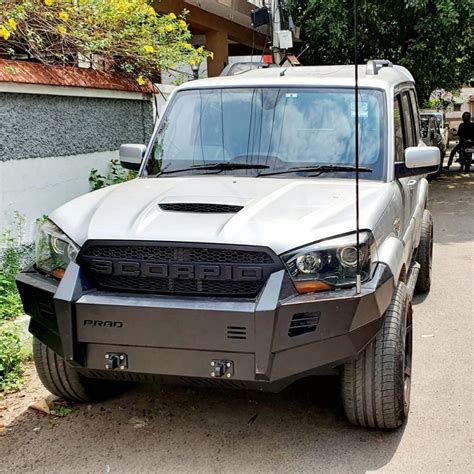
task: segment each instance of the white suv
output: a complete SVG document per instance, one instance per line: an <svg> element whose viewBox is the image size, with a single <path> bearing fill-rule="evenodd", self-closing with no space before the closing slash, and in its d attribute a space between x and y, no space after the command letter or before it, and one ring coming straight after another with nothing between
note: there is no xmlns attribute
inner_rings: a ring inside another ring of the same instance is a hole
<svg viewBox="0 0 474 474"><path fill-rule="evenodd" d="M433 221L426 209L428 186L425 176L439 169L439 150L422 144L413 76L406 69L379 60L359 67L360 87L356 109L353 66L273 68L183 84L172 96L148 146L124 145L121 149L122 165L139 171L139 179L84 195L55 210L38 235L36 263L18 276L18 285L26 311L31 316L35 361L43 384L54 394L77 401L93 400L117 387L116 380L140 380L146 376L161 376L162 381L278 391L306 375L341 373L343 403L350 422L364 426L392 429L401 425L408 414L412 355L412 293L430 289ZM357 237L354 136L357 108L360 140L360 231Z"/></svg>

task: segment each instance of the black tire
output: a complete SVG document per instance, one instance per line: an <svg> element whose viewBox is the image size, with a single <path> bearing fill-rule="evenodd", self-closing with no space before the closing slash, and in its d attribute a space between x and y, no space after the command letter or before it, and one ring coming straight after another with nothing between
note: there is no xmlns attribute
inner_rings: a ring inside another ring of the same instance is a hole
<svg viewBox="0 0 474 474"><path fill-rule="evenodd" d="M408 416L410 400L412 345L411 305L406 285L401 281L394 292L391 303L384 316L384 323L382 329L375 339L369 344L356 360L344 364L342 374L342 398L345 412L348 419L352 424L364 427L383 429L394 429L400 427Z"/></svg>
<svg viewBox="0 0 474 474"><path fill-rule="evenodd" d="M429 291L431 286L432 272L433 240L433 220L430 211L425 209L423 214L422 221L420 244L419 244L416 255L416 260L420 265L420 269L415 288L415 293L423 293Z"/></svg>
<svg viewBox="0 0 474 474"><path fill-rule="evenodd" d="M45 388L53 394L63 399L76 402L89 402L102 400L116 393L120 387L120 384L105 380L90 379L81 374L48 347L36 338L33 338L33 356L37 372L40 379Z"/></svg>

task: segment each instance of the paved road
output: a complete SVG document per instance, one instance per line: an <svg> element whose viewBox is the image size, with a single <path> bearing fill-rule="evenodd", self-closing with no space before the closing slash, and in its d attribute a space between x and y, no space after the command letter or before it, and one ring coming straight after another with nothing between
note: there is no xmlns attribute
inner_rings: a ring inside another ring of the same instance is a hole
<svg viewBox="0 0 474 474"><path fill-rule="evenodd" d="M29 412L23 416L8 436L0 438L0 471L21 472L41 471L46 472L269 472L362 472L380 470L386 472L472 472L473 386L473 303L474 179L453 174L432 184L430 205L435 217L435 255L433 288L429 296L416 299L414 328L415 344L411 413L408 423L400 431L388 433L359 429L346 424L338 399L337 384L333 379L306 382L277 395L243 392L231 392L174 388L143 387L103 404L76 407L73 413L59 420Z"/></svg>

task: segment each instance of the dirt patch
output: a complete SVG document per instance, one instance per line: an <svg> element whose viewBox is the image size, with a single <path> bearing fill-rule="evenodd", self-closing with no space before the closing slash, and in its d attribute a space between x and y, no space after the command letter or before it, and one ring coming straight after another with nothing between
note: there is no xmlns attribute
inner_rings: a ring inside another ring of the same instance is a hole
<svg viewBox="0 0 474 474"><path fill-rule="evenodd" d="M50 396L50 393L44 388L39 379L34 366L34 362L27 362L24 376L25 384L22 390L18 392L9 394L0 394L0 435L6 433L15 420L27 410L30 404Z"/></svg>

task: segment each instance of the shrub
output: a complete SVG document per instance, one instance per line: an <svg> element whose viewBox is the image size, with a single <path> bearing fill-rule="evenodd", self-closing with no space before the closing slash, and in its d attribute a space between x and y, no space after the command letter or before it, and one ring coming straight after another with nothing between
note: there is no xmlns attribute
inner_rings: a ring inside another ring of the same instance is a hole
<svg viewBox="0 0 474 474"><path fill-rule="evenodd" d="M11 392L19 390L23 384L23 362L27 359L28 355L24 348L20 335L20 329L15 325L11 323L3 323L0 327L0 391L7 392Z"/></svg>
<svg viewBox="0 0 474 474"><path fill-rule="evenodd" d="M187 62L199 63L212 54L201 47L195 49L189 42L191 35L185 20L187 11L178 16L173 13L159 16L151 5L151 0L12 0L2 3L0 14L0 53L6 53L12 56L25 53L46 64L70 64L77 65L85 60L108 70L121 72L134 76L140 85L144 85L146 79L157 75L160 69L166 69L176 64Z"/></svg>
<svg viewBox="0 0 474 474"><path fill-rule="evenodd" d="M89 180L90 186L92 191L93 191L112 185L117 184L128 181L137 177L137 172L133 171L125 170L121 165L119 160L111 160L110 165L110 170L106 176L100 174L97 169L92 169L90 173Z"/></svg>
<svg viewBox="0 0 474 474"><path fill-rule="evenodd" d="M22 240L24 233L24 227L25 219L17 213L13 228L5 231L0 237L0 321L11 319L23 313L21 301L16 288L15 277L25 263L25 261L30 255L32 250L31 247L23 244Z"/></svg>

